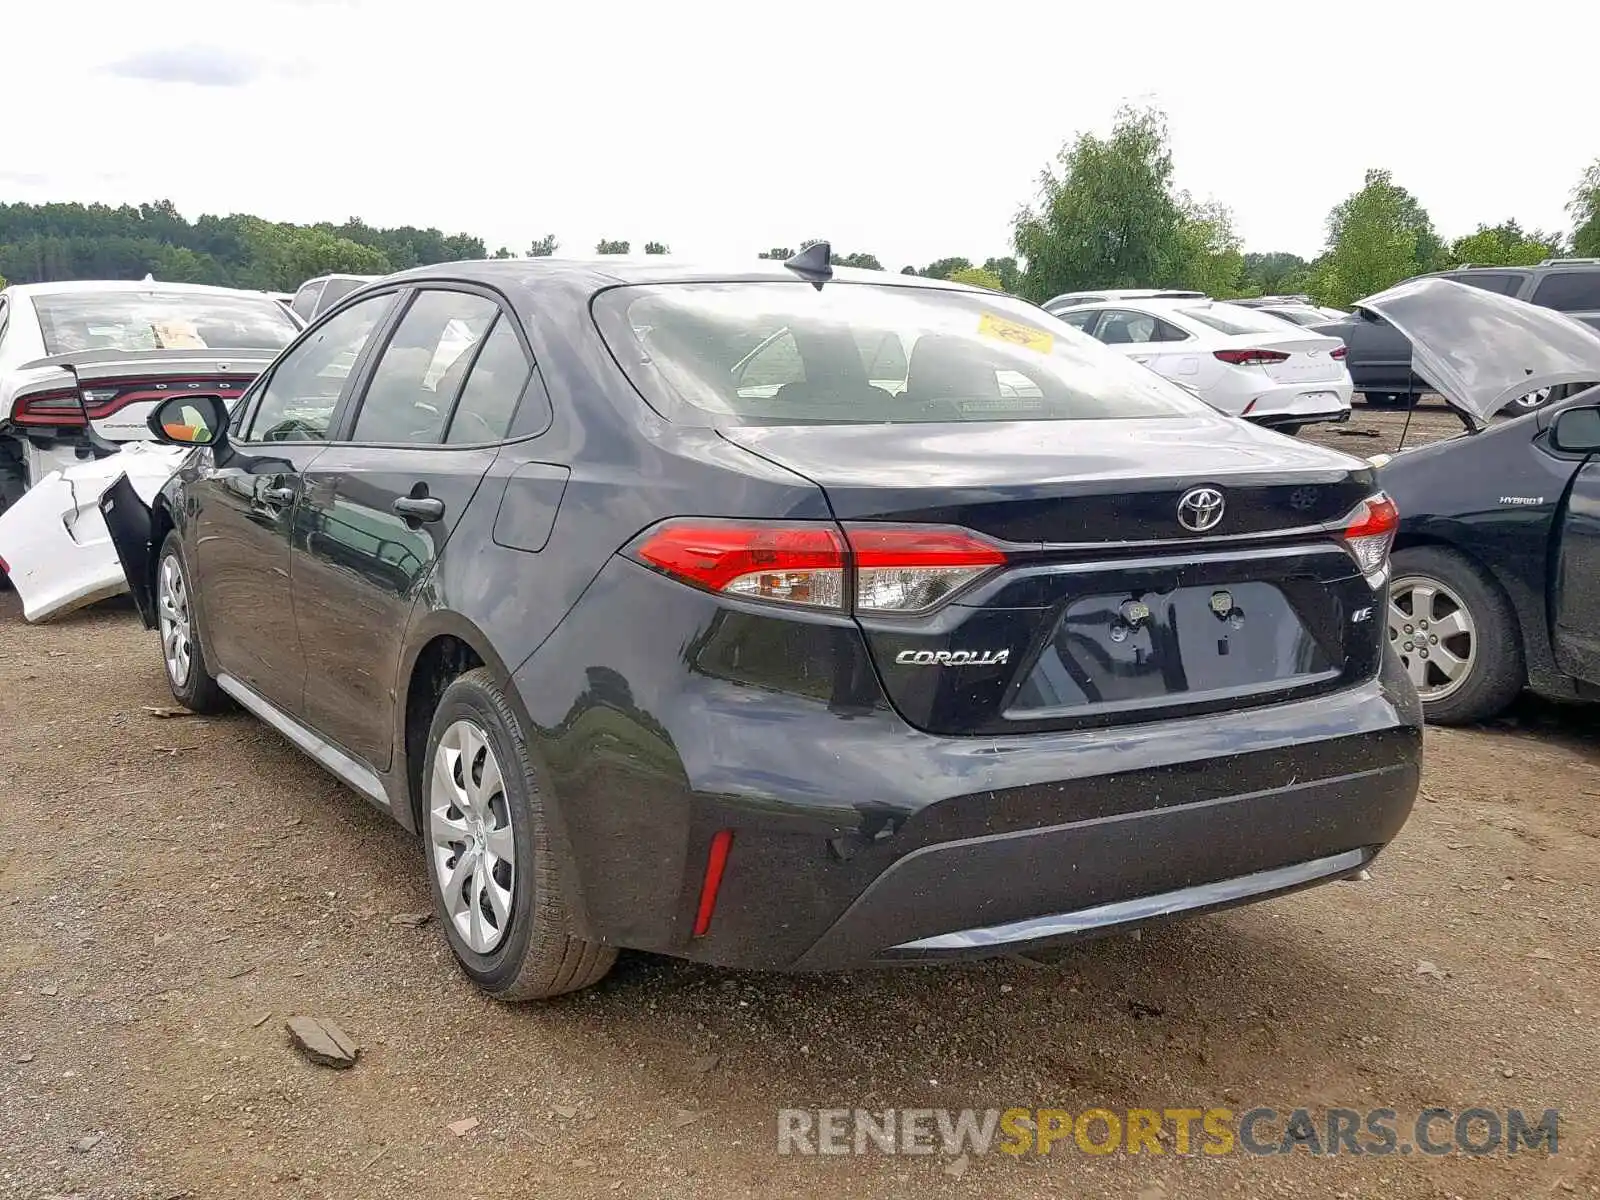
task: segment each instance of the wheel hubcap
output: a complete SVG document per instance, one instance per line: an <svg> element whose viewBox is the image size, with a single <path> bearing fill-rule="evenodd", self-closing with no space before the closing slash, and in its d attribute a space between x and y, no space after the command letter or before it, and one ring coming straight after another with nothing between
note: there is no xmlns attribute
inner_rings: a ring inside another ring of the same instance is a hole
<svg viewBox="0 0 1600 1200"><path fill-rule="evenodd" d="M500 767L483 728L468 719L454 722L442 736L434 757L429 786L429 831L432 859L446 911L459 936L475 953L488 954L502 942L510 925L515 872L515 847L511 818Z"/></svg>
<svg viewBox="0 0 1600 1200"><path fill-rule="evenodd" d="M1389 640L1424 701L1441 700L1458 689L1470 675L1475 664L1478 641L1472 616L1458 595L1443 583L1426 577L1410 576L1396 578L1391 585L1388 622Z"/></svg>
<svg viewBox="0 0 1600 1200"><path fill-rule="evenodd" d="M188 680L192 664L191 622L189 600L181 566L176 556L167 556L161 562L158 589L158 614L164 657L169 678L175 687L182 687Z"/></svg>

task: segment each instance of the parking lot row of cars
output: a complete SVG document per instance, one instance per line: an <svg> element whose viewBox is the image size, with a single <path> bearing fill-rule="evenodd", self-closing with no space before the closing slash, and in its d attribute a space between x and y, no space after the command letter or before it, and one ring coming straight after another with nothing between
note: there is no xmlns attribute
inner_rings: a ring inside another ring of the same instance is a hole
<svg viewBox="0 0 1600 1200"><path fill-rule="evenodd" d="M1405 822L1419 785L1423 697L1446 720L1477 715L1525 684L1575 698L1599 688L1600 410L1577 395L1484 432L1488 419L1528 388L1566 389L1600 376L1600 334L1558 313L1448 280L1416 280L1362 302L1411 340L1417 369L1463 417L1463 438L1369 462L1239 420L1096 338L1120 299L1067 307L1089 327L981 288L833 267L821 242L788 260L710 269L658 262L526 260L444 264L362 282L302 322L274 298L156 285L79 285L69 320L45 290L5 292L25 358L5 376L11 424L44 464L85 457L0 513L0 555L33 615L51 569L33 540L48 537L57 561L111 561L156 641L172 695L195 712L243 706L416 835L446 939L462 970L493 996L527 1000L587 986L627 947L730 965L805 970L1007 953L1285 893L1364 872ZM1331 340L1255 310L1188 295L1144 305L1291 395L1330 390ZM1476 586L1439 564L1464 557Z"/></svg>

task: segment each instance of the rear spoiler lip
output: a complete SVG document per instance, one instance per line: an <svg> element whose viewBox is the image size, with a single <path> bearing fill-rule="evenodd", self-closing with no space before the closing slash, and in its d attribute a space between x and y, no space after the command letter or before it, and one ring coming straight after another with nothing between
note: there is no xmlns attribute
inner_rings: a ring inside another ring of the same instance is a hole
<svg viewBox="0 0 1600 1200"><path fill-rule="evenodd" d="M181 368L196 364L207 363L227 369L235 363L267 364L277 356L278 351L250 349L207 348L202 349L144 350L127 351L109 350L93 350L70 352L37 359L21 364L19 370L62 368L72 367L83 373L97 366L132 367L148 370L169 363Z"/></svg>

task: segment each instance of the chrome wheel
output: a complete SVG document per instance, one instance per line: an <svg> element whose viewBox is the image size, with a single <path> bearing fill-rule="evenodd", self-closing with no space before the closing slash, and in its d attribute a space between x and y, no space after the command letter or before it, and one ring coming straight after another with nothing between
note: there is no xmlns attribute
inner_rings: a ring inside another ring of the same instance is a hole
<svg viewBox="0 0 1600 1200"><path fill-rule="evenodd" d="M1458 690L1471 674L1478 655L1477 627L1469 610L1453 590L1436 579L1420 576L1397 577L1391 584L1388 617L1388 638L1424 701L1438 701Z"/></svg>
<svg viewBox="0 0 1600 1200"><path fill-rule="evenodd" d="M429 786L429 833L432 859L447 914L459 936L473 952L488 955L503 941L510 924L515 872L515 845L510 811L500 768L484 728L469 720L458 720L446 729L435 752Z"/></svg>
<svg viewBox="0 0 1600 1200"><path fill-rule="evenodd" d="M175 688L182 688L189 680L193 661L190 604L181 564L176 555L168 555L161 560L158 584L158 618L165 662L170 681Z"/></svg>

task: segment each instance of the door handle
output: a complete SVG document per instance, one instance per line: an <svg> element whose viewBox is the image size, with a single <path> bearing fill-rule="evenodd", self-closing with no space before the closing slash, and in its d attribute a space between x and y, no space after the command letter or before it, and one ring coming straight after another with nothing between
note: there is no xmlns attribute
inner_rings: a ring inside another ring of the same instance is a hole
<svg viewBox="0 0 1600 1200"><path fill-rule="evenodd" d="M445 506L442 500L425 496L421 497L403 496L394 500L392 505L393 511L409 520L428 522L440 520L444 516Z"/></svg>
<svg viewBox="0 0 1600 1200"><path fill-rule="evenodd" d="M264 502L273 504L288 505L293 503L297 494L295 488L284 486L265 488L260 495Z"/></svg>

